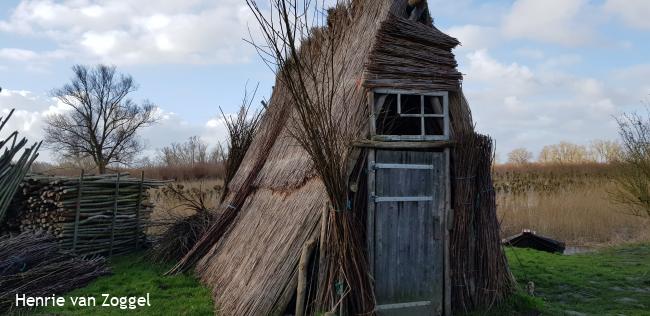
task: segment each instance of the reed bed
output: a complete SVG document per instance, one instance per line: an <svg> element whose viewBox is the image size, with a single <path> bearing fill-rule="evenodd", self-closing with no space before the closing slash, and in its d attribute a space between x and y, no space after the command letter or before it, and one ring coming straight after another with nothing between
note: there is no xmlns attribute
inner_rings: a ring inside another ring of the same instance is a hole
<svg viewBox="0 0 650 316"><path fill-rule="evenodd" d="M607 164L583 163L581 164L557 165L532 164L523 166L513 166L501 165L494 168L495 185L497 189L497 200L499 219L501 223L501 236L506 237L520 232L524 229L529 229L575 246L588 246L606 244L616 244L650 240L650 219L633 215L610 199L610 193L616 189L616 183L612 180L617 166Z"/></svg>
<svg viewBox="0 0 650 316"><path fill-rule="evenodd" d="M12 308L16 294L37 297L48 297L54 294L62 294L74 289L85 286L98 277L111 273L102 257L81 259L59 249L57 240L54 236L41 232L27 232L13 237L6 236L0 238L0 312L6 312Z"/></svg>
<svg viewBox="0 0 650 316"><path fill-rule="evenodd" d="M113 175L87 176L82 175L78 178L41 176L36 175L27 177L20 185L21 189L14 199L13 204L16 213L8 223L9 227L22 232L43 230L57 238L60 248L71 250L78 254L106 254L110 255L128 252L138 248L146 242L144 228L152 209L152 205L148 200L148 190L164 183L159 181L133 178L121 174Z"/></svg>

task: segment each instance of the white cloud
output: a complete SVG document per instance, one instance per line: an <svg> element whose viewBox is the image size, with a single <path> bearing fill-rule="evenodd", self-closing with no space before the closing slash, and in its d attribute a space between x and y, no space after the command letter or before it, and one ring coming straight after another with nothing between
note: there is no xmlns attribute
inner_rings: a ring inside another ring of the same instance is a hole
<svg viewBox="0 0 650 316"><path fill-rule="evenodd" d="M517 0L512 6L511 10L504 18L502 28L504 34L511 38L521 38L572 46L588 43L593 40L594 35L587 20L581 18L584 12L589 10L587 0L547 0L543 1L535 0Z"/></svg>
<svg viewBox="0 0 650 316"><path fill-rule="evenodd" d="M608 76L613 82L600 80L596 78L577 76L566 72L566 65L577 61L570 56L546 56L533 66L502 62L493 57L487 50L478 50L464 56L461 69L466 75L464 82L464 90L468 98L479 129L493 136L497 141L497 150L503 155L516 147L525 147L535 152L539 151L543 145L567 141L586 144L593 139L611 139L617 137L616 125L612 117L630 109L641 95L634 87L621 85L620 90L612 83L623 77L630 78L645 74L636 67L634 71Z"/></svg>
<svg viewBox="0 0 650 316"><path fill-rule="evenodd" d="M530 93L536 86L535 78L532 72L528 67L517 64L519 63L504 64L500 63L490 56L486 49L480 49L466 55L469 66L461 71L465 74L465 81L474 82L483 82L487 83L500 82L508 82L508 84L502 86L503 92L512 93Z"/></svg>
<svg viewBox="0 0 650 316"><path fill-rule="evenodd" d="M498 29L494 27L469 24L468 25L456 26L450 28L446 30L446 33L456 38L461 42L461 46L456 49L456 52L461 52L465 50L472 50L482 48L489 48L500 43L500 37Z"/></svg>
<svg viewBox="0 0 650 316"><path fill-rule="evenodd" d="M68 0L56 3L49 0L24 0L15 8L8 19L0 22L0 31L37 37L44 37L55 42L59 51L65 51L65 55L92 62L96 61L121 64L162 63L210 63L223 64L245 62L254 56L254 49L241 39L249 37L248 25L255 31L255 20L244 2L236 0L212 1L178 1L169 0L156 2L156 5L143 5L138 1L116 0L110 1L88 0ZM34 52L29 56L26 52L8 51L23 60L34 59L42 54Z"/></svg>
<svg viewBox="0 0 650 316"><path fill-rule="evenodd" d="M619 18L626 24L629 26L646 30L650 29L650 1L646 0L607 0L604 6L605 11L615 15Z"/></svg>
<svg viewBox="0 0 650 316"><path fill-rule="evenodd" d="M44 120L46 116L57 113L63 113L65 110L65 106L53 99L36 95L28 91L3 89L0 93L0 116L6 117L13 108L15 110L10 120L0 133L0 138L5 139L12 131L18 131L20 137L25 137L31 142L37 142L42 140L43 134ZM49 159L51 155L47 151L42 153L39 159Z"/></svg>

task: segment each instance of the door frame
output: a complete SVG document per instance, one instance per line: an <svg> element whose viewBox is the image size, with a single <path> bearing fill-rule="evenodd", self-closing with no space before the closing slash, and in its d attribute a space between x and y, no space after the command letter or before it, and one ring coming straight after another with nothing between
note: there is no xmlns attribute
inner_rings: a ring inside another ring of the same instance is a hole
<svg viewBox="0 0 650 316"><path fill-rule="evenodd" d="M450 149L447 147L443 149L443 164L442 169L444 182L444 207L440 216L441 226L443 229L442 237L443 259L443 272L442 315L448 316L451 315L451 290L449 250L449 232L452 227L453 221L453 213L451 206ZM375 177L376 173L374 168L376 150L382 150L381 148L372 148L368 148L367 165L367 171L368 177L367 186L368 190L367 213L367 223L366 221L368 259L370 274L374 277L374 268L375 264L374 249L375 233L374 235L375 217L375 202L373 198L375 194ZM408 151L414 148L391 148L394 149ZM410 303L402 303L405 308ZM416 302L411 304L418 304ZM383 150L389 150L385 148Z"/></svg>

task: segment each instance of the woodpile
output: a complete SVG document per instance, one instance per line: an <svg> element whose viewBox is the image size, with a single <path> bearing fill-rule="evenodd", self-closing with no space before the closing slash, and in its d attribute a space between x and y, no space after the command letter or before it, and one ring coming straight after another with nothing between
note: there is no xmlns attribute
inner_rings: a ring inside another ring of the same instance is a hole
<svg viewBox="0 0 650 316"><path fill-rule="evenodd" d="M104 259L100 257L94 258L82 258L76 257L69 253L63 252L58 248L56 238L43 232L28 232L12 237L0 237L0 313L5 313L11 308L15 301L17 294L35 297L48 297L54 294L62 294L74 289L82 287L98 277L110 273L110 269L106 265Z"/></svg>
<svg viewBox="0 0 650 316"><path fill-rule="evenodd" d="M137 248L145 242L144 226L148 220L153 207L148 198L148 189L160 186L163 182L153 180L139 179L117 174L116 175L82 176L78 178L69 177L29 176L20 184L20 189L13 201L13 208L16 213L7 223L10 229L17 230L21 232L42 230L56 237L62 249L72 250L78 254L105 254L110 255L128 252Z"/></svg>

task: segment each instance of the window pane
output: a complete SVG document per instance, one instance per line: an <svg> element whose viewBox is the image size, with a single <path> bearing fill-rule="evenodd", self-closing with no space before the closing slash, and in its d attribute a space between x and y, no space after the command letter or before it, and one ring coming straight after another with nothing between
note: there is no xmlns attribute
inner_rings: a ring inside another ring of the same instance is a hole
<svg viewBox="0 0 650 316"><path fill-rule="evenodd" d="M391 135L389 132L393 123L398 116L397 111L397 95L393 94L376 94L375 99L377 103L378 114L377 115L376 128L377 134L384 135Z"/></svg>
<svg viewBox="0 0 650 316"><path fill-rule="evenodd" d="M442 118L438 118L426 117L425 120L425 134L428 135L444 135L444 119Z"/></svg>
<svg viewBox="0 0 650 316"><path fill-rule="evenodd" d="M424 113L427 114L444 114L443 109L443 104L442 97L440 96L425 96L424 99Z"/></svg>
<svg viewBox="0 0 650 316"><path fill-rule="evenodd" d="M393 131L388 135L422 135L421 122L421 117L401 117L396 123Z"/></svg>
<svg viewBox="0 0 650 316"><path fill-rule="evenodd" d="M401 114L421 114L421 95L413 95L401 94Z"/></svg>
<svg viewBox="0 0 650 316"><path fill-rule="evenodd" d="M377 116L376 129L377 134L382 135L420 135L422 134L420 117L401 117L397 112L397 94L376 94L375 99L377 103L377 108L380 109Z"/></svg>

